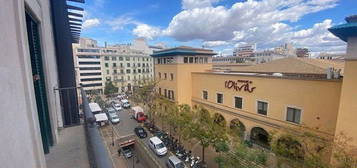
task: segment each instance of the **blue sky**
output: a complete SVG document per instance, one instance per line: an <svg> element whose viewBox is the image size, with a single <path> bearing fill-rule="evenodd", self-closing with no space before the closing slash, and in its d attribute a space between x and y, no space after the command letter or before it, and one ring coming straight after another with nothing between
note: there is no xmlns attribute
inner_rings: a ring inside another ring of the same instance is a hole
<svg viewBox="0 0 357 168"><path fill-rule="evenodd" d="M331 35L326 29L336 24L345 23L344 18L349 15L357 14L357 0L351 0L251 0L247 1L243 0L129 0L87 0L84 5L85 15L82 37L89 37L97 40L102 45L105 41L111 44L124 43L130 43L134 37L145 37L150 44L164 43L169 47L184 45L212 48L218 52L229 54L234 47L248 43L257 43L258 49L268 49L288 42L293 44L297 47L306 47L315 52L341 52L345 50L345 43Z"/></svg>

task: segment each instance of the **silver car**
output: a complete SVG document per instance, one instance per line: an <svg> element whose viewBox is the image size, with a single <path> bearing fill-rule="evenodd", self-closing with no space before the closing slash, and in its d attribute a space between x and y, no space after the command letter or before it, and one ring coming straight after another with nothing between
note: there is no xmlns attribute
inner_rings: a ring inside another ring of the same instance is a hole
<svg viewBox="0 0 357 168"><path fill-rule="evenodd" d="M183 162L175 156L170 156L166 163L167 167L170 168L187 168Z"/></svg>

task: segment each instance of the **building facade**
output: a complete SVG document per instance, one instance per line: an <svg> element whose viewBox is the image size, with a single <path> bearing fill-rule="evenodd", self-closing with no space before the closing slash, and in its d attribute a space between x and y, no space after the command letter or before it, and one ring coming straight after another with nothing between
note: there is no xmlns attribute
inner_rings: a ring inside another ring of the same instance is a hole
<svg viewBox="0 0 357 168"><path fill-rule="evenodd" d="M238 46L238 47L234 49L233 56L241 57L245 58L243 57L248 57L253 56L251 55L255 52L256 48L256 44L250 44L252 45L248 45Z"/></svg>
<svg viewBox="0 0 357 168"><path fill-rule="evenodd" d="M131 91L134 86L139 86L143 81L153 79L153 60L150 56L153 49L147 45L144 39L136 39L133 44L117 45L101 47L98 46L95 40L84 38L80 38L80 45L73 45L74 57L76 65L77 82L81 84L87 91L104 92L105 83L110 81L122 91Z"/></svg>
<svg viewBox="0 0 357 168"><path fill-rule="evenodd" d="M195 63L202 58L202 49L187 48L176 48L156 52L152 55L155 59L155 78L160 81L158 85L158 92L166 97L175 101L179 104L200 105L210 110L212 116L221 118L223 123L228 127L239 125L245 139L263 147L267 147L271 145L269 140L270 132L279 131L286 129L305 127L326 139L332 140L337 133L343 131L350 137L354 138L351 144L357 146L356 128L352 119L355 114L356 104L351 100L357 100L356 94L353 92L357 78L353 73L357 71L355 60L357 55L356 31L348 31L352 37L345 38L348 43L347 59L345 65L345 70L341 69L333 71L339 75L333 75L328 70L341 68L332 64L328 64L324 61L318 61L306 58L289 58L278 60L284 65L280 66L271 62L272 66L263 65L245 66L245 70L231 71L212 71L212 62ZM209 61L214 53L206 49L204 57ZM166 91L174 90L174 100ZM339 32L343 36L347 36L343 32ZM292 64L286 64L286 60ZM165 76L173 76L173 79ZM164 58L164 64L161 63Z"/></svg>

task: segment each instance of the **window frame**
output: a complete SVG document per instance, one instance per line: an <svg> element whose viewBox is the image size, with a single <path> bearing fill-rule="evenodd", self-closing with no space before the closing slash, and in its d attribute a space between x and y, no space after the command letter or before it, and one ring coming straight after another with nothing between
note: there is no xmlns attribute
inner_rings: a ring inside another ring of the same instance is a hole
<svg viewBox="0 0 357 168"><path fill-rule="evenodd" d="M284 110L284 121L288 122L288 123L300 125L302 122L303 110L304 109L296 106L291 105L287 105ZM287 120L288 114L288 108L291 108L300 110L300 119L299 123L291 121L289 121Z"/></svg>
<svg viewBox="0 0 357 168"><path fill-rule="evenodd" d="M216 103L218 104L223 104L224 102L224 94L221 92L216 92ZM222 102L220 103L218 101L218 94L221 94L222 96Z"/></svg>
<svg viewBox="0 0 357 168"><path fill-rule="evenodd" d="M242 96L234 96L233 99L234 108L239 109L243 109L243 102L244 100ZM236 98L241 98L241 108L238 108L236 105Z"/></svg>
<svg viewBox="0 0 357 168"><path fill-rule="evenodd" d="M269 106L269 102L264 100L256 100L256 113L259 115L264 116L268 116ZM262 102L267 104L267 107L266 114L263 114L259 113L259 109L258 105L259 107L259 102Z"/></svg>
<svg viewBox="0 0 357 168"><path fill-rule="evenodd" d="M208 92L207 90L206 90L202 90L202 99L204 100L208 100L208 95L209 97ZM207 94L207 98L205 98L204 93L205 91Z"/></svg>

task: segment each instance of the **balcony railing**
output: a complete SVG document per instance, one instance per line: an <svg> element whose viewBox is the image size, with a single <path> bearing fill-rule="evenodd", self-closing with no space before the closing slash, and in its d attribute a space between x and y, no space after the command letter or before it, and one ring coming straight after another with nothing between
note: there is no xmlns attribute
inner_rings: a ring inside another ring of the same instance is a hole
<svg viewBox="0 0 357 168"><path fill-rule="evenodd" d="M95 118L89 106L89 102L85 92L82 87L81 89L81 93L83 110L84 114L85 126L87 141L88 148L89 152L89 156L91 163L91 167L102 168L113 168L113 164L111 160L107 150L101 136L97 124L96 126Z"/></svg>

